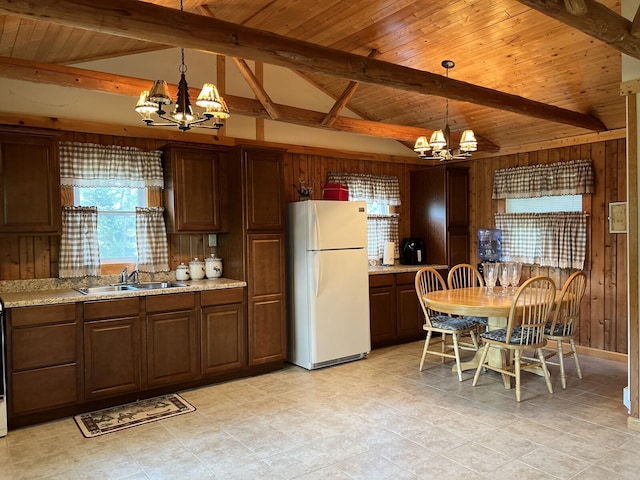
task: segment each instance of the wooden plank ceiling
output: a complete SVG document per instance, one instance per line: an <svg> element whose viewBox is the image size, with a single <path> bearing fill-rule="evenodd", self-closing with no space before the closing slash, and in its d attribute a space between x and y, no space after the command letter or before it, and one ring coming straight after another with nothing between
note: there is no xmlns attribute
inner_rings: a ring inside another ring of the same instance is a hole
<svg viewBox="0 0 640 480"><path fill-rule="evenodd" d="M535 102L578 114L581 119L594 120L595 127L586 128L558 120L553 113L531 116L525 113L532 107L524 103L515 114L513 107L495 108L466 100L464 88L452 97L444 84L434 83L443 87L437 96L399 87L390 81L386 87L383 75L372 83L305 67L295 69L304 78L343 103L366 119L387 124L425 129L425 134L444 126L445 94L456 100L449 100L449 123L453 133L472 128L489 146L504 149L527 144L625 127L625 100L620 94L621 71L619 50L517 0L442 0L430 2L413 0L184 0L184 11L336 50L437 75L445 75L441 60L452 59L457 64L449 74L451 79ZM33 17L0 15L0 57L61 65L148 51L167 47L159 44L39 20L48 14L42 2L27 2ZM277 116L279 121L287 121L287 113L269 102L268 88L261 93L264 107L258 117ZM328 112L319 112L318 126L329 128L340 124ZM179 9L179 0L154 0L147 2L163 7ZM600 4L619 14L620 1L602 0ZM0 1L0 12L11 11L10 1ZM369 134L395 137L382 128ZM115 10L120 1L105 2ZM394 138L407 142L407 132ZM175 19L165 18L164 25ZM546 2L563 4L562 0Z"/></svg>

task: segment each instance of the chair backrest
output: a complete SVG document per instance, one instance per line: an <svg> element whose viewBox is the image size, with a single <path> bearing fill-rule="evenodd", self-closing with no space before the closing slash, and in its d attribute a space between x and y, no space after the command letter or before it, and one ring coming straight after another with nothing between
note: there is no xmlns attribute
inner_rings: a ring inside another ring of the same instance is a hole
<svg viewBox="0 0 640 480"><path fill-rule="evenodd" d="M449 289L465 288L481 286L484 286L484 281L481 274L476 267L470 264L464 263L455 265L449 272L447 279L447 284Z"/></svg>
<svg viewBox="0 0 640 480"><path fill-rule="evenodd" d="M569 336L575 333L579 323L581 301L586 289L586 274L582 271L577 271L570 276L566 281L562 289L558 303L557 303L550 330L551 333L555 332L557 325L562 325L560 335L565 336Z"/></svg>
<svg viewBox="0 0 640 480"><path fill-rule="evenodd" d="M544 328L550 318L556 295L556 289L555 284L551 278L543 276L535 276L523 282L516 292L510 309L507 327L507 333L506 337L508 342L517 327L521 330L520 343L533 346L545 344Z"/></svg>
<svg viewBox="0 0 640 480"><path fill-rule="evenodd" d="M446 290L447 287L443 277L433 267L423 267L416 273L415 282L415 288L418 299L424 313L427 325L431 326L430 316L438 313L428 308L423 299L423 295L429 292L440 290Z"/></svg>

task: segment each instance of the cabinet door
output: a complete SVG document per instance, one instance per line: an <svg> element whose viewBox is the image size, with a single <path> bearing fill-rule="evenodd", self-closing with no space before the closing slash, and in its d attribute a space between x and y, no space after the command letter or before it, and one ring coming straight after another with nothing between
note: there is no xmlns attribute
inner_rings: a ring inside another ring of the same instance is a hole
<svg viewBox="0 0 640 480"><path fill-rule="evenodd" d="M197 333L195 310L150 314L146 318L146 332L147 387L153 387L190 380L197 377Z"/></svg>
<svg viewBox="0 0 640 480"><path fill-rule="evenodd" d="M91 321L84 323L85 392L85 398L90 399L111 396L136 391L141 388L140 362L140 348L139 317L125 317L119 318Z"/></svg>
<svg viewBox="0 0 640 480"><path fill-rule="evenodd" d="M395 288L392 286L384 286L370 288L370 319L371 343L373 348L389 345L394 343L396 338L396 307Z"/></svg>
<svg viewBox="0 0 640 480"><path fill-rule="evenodd" d="M238 304L202 308L201 316L201 371L204 376L242 368L247 365L246 350L246 324L243 305Z"/></svg>
<svg viewBox="0 0 640 480"><path fill-rule="evenodd" d="M249 302L248 309L249 319L249 364L252 365L284 360L286 356L286 314L285 291L285 239L283 234L253 234L248 236L248 277L247 281Z"/></svg>
<svg viewBox="0 0 640 480"><path fill-rule="evenodd" d="M283 176L282 167L282 153L277 151L250 149L243 150L246 185L246 223L245 228L249 230L274 230L284 228Z"/></svg>
<svg viewBox="0 0 640 480"><path fill-rule="evenodd" d="M398 285L397 290L397 332L399 340L404 341L418 340L424 337L423 322L422 315L414 285Z"/></svg>
<svg viewBox="0 0 640 480"><path fill-rule="evenodd" d="M40 137L36 135L16 135L0 133L0 233L42 233L51 234L60 233L61 225L60 174L56 140L49 137Z"/></svg>
<svg viewBox="0 0 640 480"><path fill-rule="evenodd" d="M210 150L172 147L166 150L164 155L165 169L165 206L167 214L167 232L217 232L222 230L226 224L222 219L220 203L220 192L219 165L217 153Z"/></svg>

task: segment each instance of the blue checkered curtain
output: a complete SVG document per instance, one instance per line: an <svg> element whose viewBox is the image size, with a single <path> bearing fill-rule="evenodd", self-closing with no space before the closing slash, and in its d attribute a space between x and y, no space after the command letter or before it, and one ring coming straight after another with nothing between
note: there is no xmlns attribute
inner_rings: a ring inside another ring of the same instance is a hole
<svg viewBox="0 0 640 480"><path fill-rule="evenodd" d="M556 213L504 213L495 215L496 228L501 229L502 247L502 259L538 265L545 267L583 269L586 255L587 227L587 215L581 212L558 212Z"/></svg>
<svg viewBox="0 0 640 480"><path fill-rule="evenodd" d="M136 207L136 237L138 256L138 271L151 272L169 271L168 256L168 248L165 223L163 217L164 207Z"/></svg>
<svg viewBox="0 0 640 480"><path fill-rule="evenodd" d="M60 246L59 278L69 278L100 275L100 259L97 230L97 207L66 206L62 207L62 233Z"/></svg>
<svg viewBox="0 0 640 480"><path fill-rule="evenodd" d="M492 199L523 198L529 198L547 196L590 194L594 192L594 173L591 160L581 160L567 161L550 164L527 166L495 170Z"/></svg>

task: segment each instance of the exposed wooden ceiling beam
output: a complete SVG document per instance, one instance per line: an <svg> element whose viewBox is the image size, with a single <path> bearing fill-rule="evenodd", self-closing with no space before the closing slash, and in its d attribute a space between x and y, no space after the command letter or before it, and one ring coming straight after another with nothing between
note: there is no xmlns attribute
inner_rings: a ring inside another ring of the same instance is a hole
<svg viewBox="0 0 640 480"><path fill-rule="evenodd" d="M273 120L278 120L282 118L281 114L259 80L256 77L247 63L243 59L232 57L233 60L243 77L250 87L258 100L269 114L270 118Z"/></svg>
<svg viewBox="0 0 640 480"><path fill-rule="evenodd" d="M517 0L521 3L576 29L609 45L621 52L634 58L640 59L640 39L632 34L632 22L598 2L594 0L583 0L587 10L584 14L576 15L568 12L562 0Z"/></svg>
<svg viewBox="0 0 640 480"><path fill-rule="evenodd" d="M113 0L97 3L92 0L0 0L0 13L56 23L156 43L209 51L235 57L253 60L305 71L318 72L351 80L467 102L596 131L606 130L605 124L591 116L445 77L375 59L309 43L195 14L133 0Z"/></svg>
<svg viewBox="0 0 640 480"><path fill-rule="evenodd" d="M640 5L639 5L633 20L630 32L633 37L636 38L640 37Z"/></svg>
<svg viewBox="0 0 640 480"><path fill-rule="evenodd" d="M340 97L336 101L331 109L322 121L322 125L330 127L355 93L361 82L350 81ZM379 52L377 49L372 49L367 58L374 58Z"/></svg>
<svg viewBox="0 0 640 480"><path fill-rule="evenodd" d="M150 87L152 80L116 75L78 68L23 60L5 57L0 57L0 77L64 86L137 97L141 91ZM414 142L418 136L427 134L428 129L343 117L338 117L332 127L324 127L321 123L326 113L277 104L273 104L281 115L280 121L305 126L392 139L404 142ZM258 100L250 99L226 94L225 98L231 113L257 118L270 119L269 115ZM482 137L478 137L479 149L496 152L500 148ZM175 98L177 85L169 85L170 92ZM190 88L190 95L194 98L198 96L198 91ZM459 141L459 135L451 134L454 140Z"/></svg>
<svg viewBox="0 0 640 480"><path fill-rule="evenodd" d="M586 13L588 9L584 0L564 0L565 7L570 14L575 15L582 15Z"/></svg>

